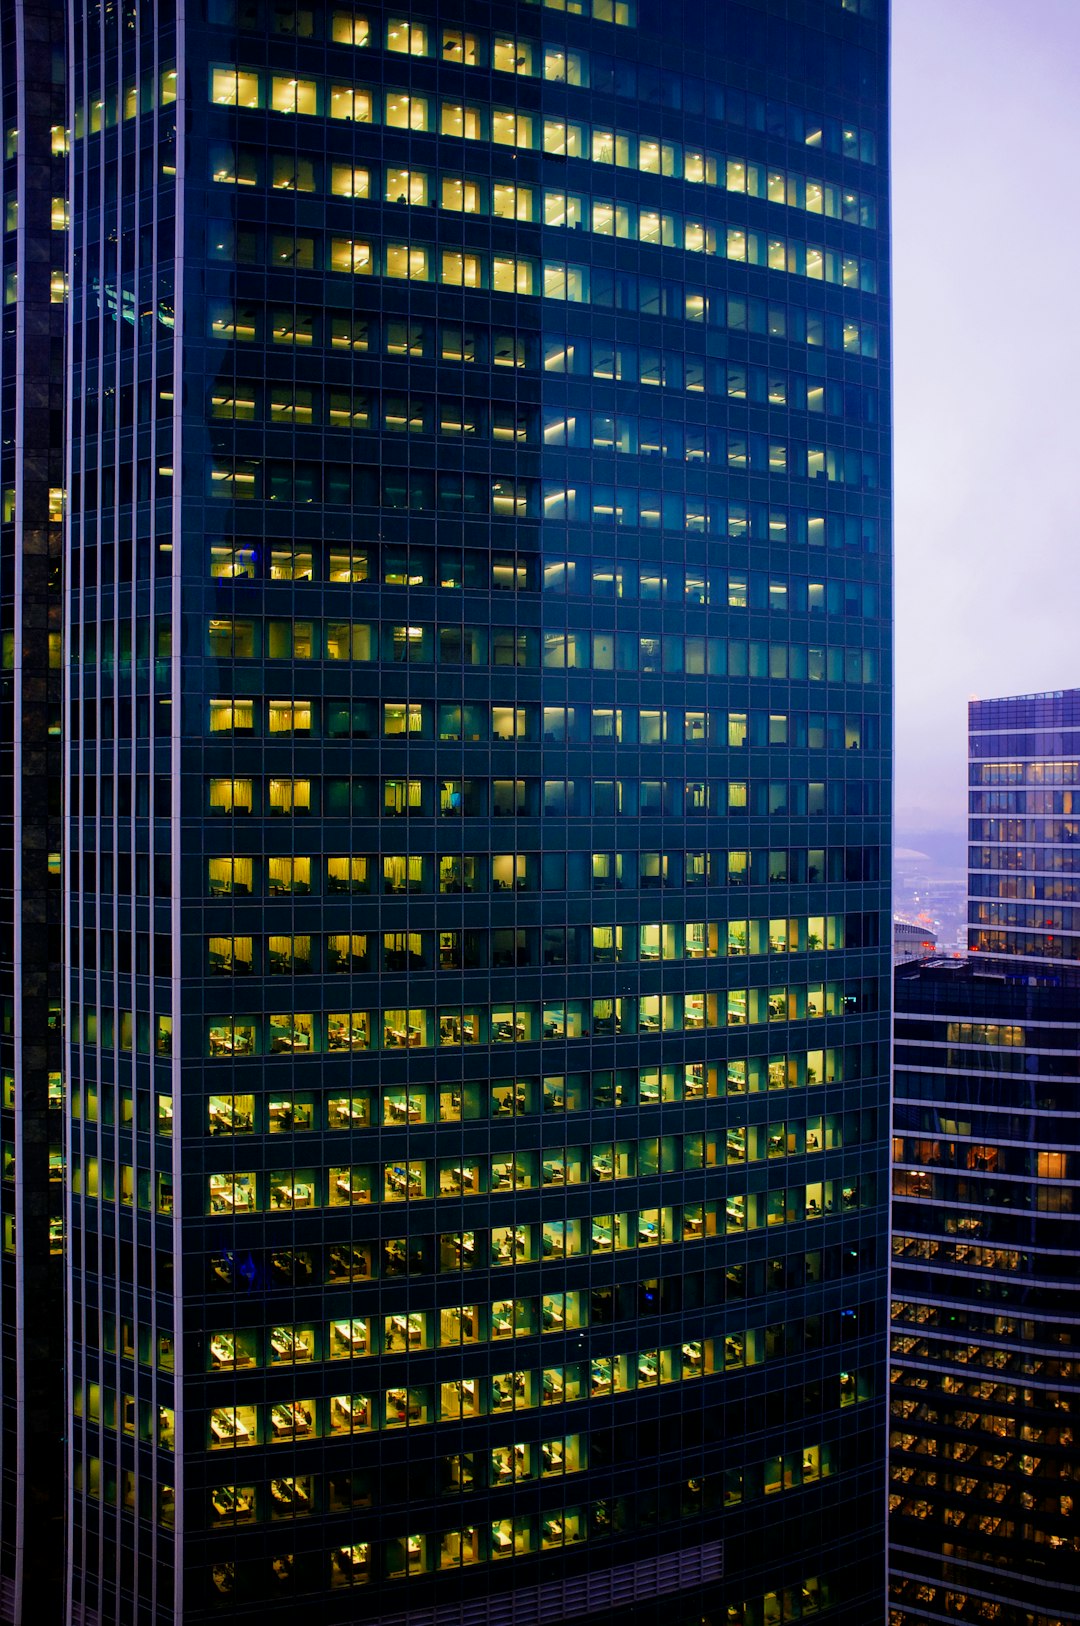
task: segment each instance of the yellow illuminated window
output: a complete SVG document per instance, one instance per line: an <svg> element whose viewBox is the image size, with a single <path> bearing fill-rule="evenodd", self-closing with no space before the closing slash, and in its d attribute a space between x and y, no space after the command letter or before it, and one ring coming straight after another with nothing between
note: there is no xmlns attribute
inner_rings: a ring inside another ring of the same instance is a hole
<svg viewBox="0 0 1080 1626"><path fill-rule="evenodd" d="M268 702L268 727L270 734L291 733L310 733L312 721L312 710L310 701L272 700Z"/></svg>
<svg viewBox="0 0 1080 1626"><path fill-rule="evenodd" d="M401 244L387 243L385 250L385 276L427 281L429 276L429 257L427 248Z"/></svg>
<svg viewBox="0 0 1080 1626"><path fill-rule="evenodd" d="M494 183L492 190L492 212L496 217L526 221L532 219L532 193L530 188L506 183Z"/></svg>
<svg viewBox="0 0 1080 1626"><path fill-rule="evenodd" d="M496 35L493 42L492 53L492 67L498 71L526 75L533 74L533 46L527 42L515 40L511 37Z"/></svg>
<svg viewBox="0 0 1080 1626"><path fill-rule="evenodd" d="M446 284L476 288L481 287L481 274L479 256L444 249L441 264L441 281Z"/></svg>
<svg viewBox="0 0 1080 1626"><path fill-rule="evenodd" d="M365 169L352 166L335 164L331 170L331 194L338 196L360 198L368 198L370 191L370 181L369 172Z"/></svg>
<svg viewBox="0 0 1080 1626"><path fill-rule="evenodd" d="M478 108L458 103L443 102L441 109L441 134L473 140L481 140L482 132L480 112Z"/></svg>
<svg viewBox="0 0 1080 1626"><path fill-rule="evenodd" d="M259 106L260 87L258 74L234 68L215 68L212 73L211 98L217 104L254 108Z"/></svg>
<svg viewBox="0 0 1080 1626"><path fill-rule="evenodd" d="M428 204L428 175L422 171L392 168L386 170L385 191L386 201L399 204L424 205Z"/></svg>
<svg viewBox="0 0 1080 1626"><path fill-rule="evenodd" d="M392 18L387 22L387 36L386 47L388 51L422 57L429 55L428 42L428 31L425 25Z"/></svg>
<svg viewBox="0 0 1080 1626"><path fill-rule="evenodd" d="M479 58L476 37L471 34L451 29L444 29L442 36L442 55L444 60L470 66L478 66Z"/></svg>
<svg viewBox="0 0 1080 1626"><path fill-rule="evenodd" d="M344 43L360 48L369 46L371 39L370 27L367 19L349 11L336 11L332 14L331 27L331 37L335 43Z"/></svg>
<svg viewBox="0 0 1080 1626"><path fill-rule="evenodd" d="M65 230L69 222L68 212L66 200L62 197L53 197L51 204L51 229L56 230Z"/></svg>
<svg viewBox="0 0 1080 1626"><path fill-rule="evenodd" d="M209 703L210 711L210 733L227 732L252 732L254 723L253 701L249 700L223 699L219 700L212 699Z"/></svg>
<svg viewBox="0 0 1080 1626"><path fill-rule="evenodd" d="M330 261L332 270L360 274L370 274L372 270L372 253L370 243L349 239L333 238L330 247Z"/></svg>
<svg viewBox="0 0 1080 1626"><path fill-rule="evenodd" d="M371 122L373 114L372 96L369 91L350 85L334 85L330 87L329 100L329 114L330 118L360 122Z"/></svg>
<svg viewBox="0 0 1080 1626"><path fill-rule="evenodd" d="M462 177L444 176L442 180L440 201L443 208L459 212L472 213L480 213L480 190L477 182Z"/></svg>
<svg viewBox="0 0 1080 1626"><path fill-rule="evenodd" d="M271 107L274 111L307 115L314 115L317 110L316 82L275 75L272 80L271 99Z"/></svg>
<svg viewBox="0 0 1080 1626"><path fill-rule="evenodd" d="M223 813L250 813L252 809L252 780L218 779L210 779L209 794L209 805L212 812Z"/></svg>
<svg viewBox="0 0 1080 1626"><path fill-rule="evenodd" d="M495 109L491 115L491 140L496 144L528 148L532 146L532 120L530 115Z"/></svg>
<svg viewBox="0 0 1080 1626"><path fill-rule="evenodd" d="M505 291L521 294L530 294L534 291L533 282L533 265L531 261L500 256L494 256L492 263L492 288L498 291Z"/></svg>
<svg viewBox="0 0 1080 1626"><path fill-rule="evenodd" d="M271 778L268 787L268 808L271 814L286 814L307 813L311 811L311 788L310 781L305 779L277 779Z"/></svg>
<svg viewBox="0 0 1080 1626"><path fill-rule="evenodd" d="M388 92L386 96L386 124L391 127L423 131L429 128L427 98L402 92Z"/></svg>

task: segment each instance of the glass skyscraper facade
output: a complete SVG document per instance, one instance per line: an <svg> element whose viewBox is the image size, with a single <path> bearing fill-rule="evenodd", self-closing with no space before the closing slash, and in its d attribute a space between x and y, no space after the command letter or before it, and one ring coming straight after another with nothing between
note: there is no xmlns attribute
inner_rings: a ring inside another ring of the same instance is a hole
<svg viewBox="0 0 1080 1626"><path fill-rule="evenodd" d="M1004 974L1075 986L1080 982L1080 883L1080 788L1080 690L1073 690L972 702L969 707L971 850L969 945L984 966Z"/></svg>
<svg viewBox="0 0 1080 1626"><path fill-rule="evenodd" d="M1080 1119L1075 1108L1080 1049L1071 881L1080 826L1073 813L1080 735L1080 690L972 702L969 708L969 959L966 963L904 967L896 977L890 1408L890 1589L892 1626L928 1626L958 1619L1012 1626L1062 1626L1079 1621L1076 1420L1080 1413L1080 1249L1075 1216L1080 1210Z"/></svg>
<svg viewBox="0 0 1080 1626"><path fill-rule="evenodd" d="M70 1611L81 1624L289 1618L314 1607L323 1620L661 1618L759 1626L816 1617L861 1626L882 1609L889 1001L890 614L887 16L872 0L706 5L604 0L431 7L207 0L191 7L94 4L72 10L65 702Z"/></svg>
<svg viewBox="0 0 1080 1626"><path fill-rule="evenodd" d="M63 1124L61 1070L61 562L64 477L61 426L63 402L66 124L63 17L45 0L28 0L0 14L0 160L3 166L0 244L0 777L0 1264L0 1620L22 1620L24 1608L58 1619L60 1610L63 1486Z"/></svg>
<svg viewBox="0 0 1080 1626"><path fill-rule="evenodd" d="M890 1626L928 1626L960 1620L1011 1626L1067 1626L1079 1621L1076 1434L1080 1412L1080 1252L1076 1230L1080 1129L1076 1106L1080 1029L1074 992L984 975L972 962L900 968L896 978L895 1123L890 1401Z"/></svg>

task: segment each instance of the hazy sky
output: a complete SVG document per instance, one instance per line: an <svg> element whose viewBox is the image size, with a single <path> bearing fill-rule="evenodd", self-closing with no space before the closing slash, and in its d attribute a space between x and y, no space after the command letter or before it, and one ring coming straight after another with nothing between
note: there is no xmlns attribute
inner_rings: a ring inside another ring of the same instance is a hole
<svg viewBox="0 0 1080 1626"><path fill-rule="evenodd" d="M893 0L894 327L897 614L897 810L899 839L921 828L964 826L967 699L1080 685L1080 0Z"/></svg>

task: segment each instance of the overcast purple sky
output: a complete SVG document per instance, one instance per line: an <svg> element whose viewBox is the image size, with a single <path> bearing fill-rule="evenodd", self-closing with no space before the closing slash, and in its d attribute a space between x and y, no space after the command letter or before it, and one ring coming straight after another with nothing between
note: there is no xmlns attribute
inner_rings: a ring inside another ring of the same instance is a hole
<svg viewBox="0 0 1080 1626"><path fill-rule="evenodd" d="M894 335L897 616L897 825L900 842L922 828L964 828L967 699L1080 685L1080 2L1066 0L893 0Z"/></svg>

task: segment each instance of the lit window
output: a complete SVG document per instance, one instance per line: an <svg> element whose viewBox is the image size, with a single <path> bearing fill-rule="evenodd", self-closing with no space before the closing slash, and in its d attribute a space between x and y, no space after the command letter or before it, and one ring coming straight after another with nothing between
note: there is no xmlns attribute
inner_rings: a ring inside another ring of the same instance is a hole
<svg viewBox="0 0 1080 1626"><path fill-rule="evenodd" d="M532 121L531 116L507 110L494 109L491 116L491 141L496 144L528 148L532 146Z"/></svg>
<svg viewBox="0 0 1080 1626"><path fill-rule="evenodd" d="M399 204L424 205L428 204L428 176L424 171L390 168L386 170L385 193L386 201Z"/></svg>
<svg viewBox="0 0 1080 1626"><path fill-rule="evenodd" d="M209 703L210 733L228 732L249 734L253 732L254 720L254 704L252 700L211 699Z"/></svg>
<svg viewBox="0 0 1080 1626"><path fill-rule="evenodd" d="M441 186L441 203L443 208L456 211L475 214L480 212L480 190L477 182L468 179L444 175Z"/></svg>
<svg viewBox="0 0 1080 1626"><path fill-rule="evenodd" d="M458 103L443 102L441 109L441 134L473 140L482 139L481 117L479 108Z"/></svg>
<svg viewBox="0 0 1080 1626"><path fill-rule="evenodd" d="M334 164L331 170L331 193L336 196L359 198L368 198L370 189L370 181L369 172L365 169L352 166Z"/></svg>
<svg viewBox="0 0 1080 1626"><path fill-rule="evenodd" d="M492 213L495 217L527 221L532 218L532 194L529 188L506 183L494 183L492 190Z"/></svg>
<svg viewBox="0 0 1080 1626"><path fill-rule="evenodd" d="M527 42L515 40L511 37L496 35L493 42L492 53L492 67L498 71L526 75L533 74L533 46Z"/></svg>
<svg viewBox="0 0 1080 1626"><path fill-rule="evenodd" d="M480 261L478 255L446 250L442 253L441 270L441 281L445 284L475 288L479 288L481 284Z"/></svg>
<svg viewBox="0 0 1080 1626"><path fill-rule="evenodd" d="M429 276L429 259L428 250L424 247L389 243L385 249L385 275L389 277L427 281Z"/></svg>
<svg viewBox="0 0 1080 1626"><path fill-rule="evenodd" d="M479 60L476 36L451 29L444 29L442 36L442 55L444 60L470 66L478 65Z"/></svg>
<svg viewBox="0 0 1080 1626"><path fill-rule="evenodd" d="M426 97L411 95L401 92L388 92L386 96L386 124L391 127L422 131L428 129L428 103Z"/></svg>
<svg viewBox="0 0 1080 1626"><path fill-rule="evenodd" d="M220 68L212 70L211 98L216 104L255 108L259 105L260 86L258 74L233 68Z"/></svg>
<svg viewBox="0 0 1080 1626"><path fill-rule="evenodd" d="M330 264L332 270L360 274L370 274L373 268L371 247L370 243L349 239L336 239L331 239L330 250Z"/></svg>
<svg viewBox="0 0 1080 1626"><path fill-rule="evenodd" d="M335 11L332 16L331 27L331 37L335 43L344 43L360 48L368 46L371 40L370 26L366 18L344 11Z"/></svg>
<svg viewBox="0 0 1080 1626"><path fill-rule="evenodd" d="M401 19L390 19L387 24L387 36L386 47L388 51L422 57L428 56L428 32L425 25L412 23Z"/></svg>
<svg viewBox="0 0 1080 1626"><path fill-rule="evenodd" d="M283 76L273 76L271 93L271 109L278 112L314 115L317 110L317 98L315 82Z"/></svg>
<svg viewBox="0 0 1080 1626"><path fill-rule="evenodd" d="M515 259L496 255L492 261L492 288L497 291L506 291L518 294L531 294L533 290L533 263L524 259Z"/></svg>
<svg viewBox="0 0 1080 1626"><path fill-rule="evenodd" d="M329 102L329 116L334 119L346 120L358 122L372 122L373 112L371 92L352 86L334 85L330 87Z"/></svg>

